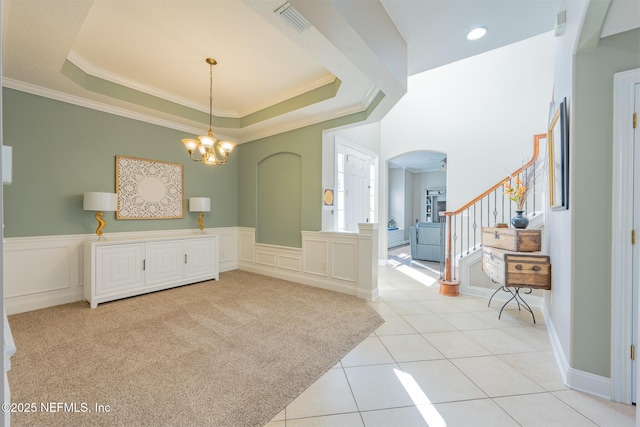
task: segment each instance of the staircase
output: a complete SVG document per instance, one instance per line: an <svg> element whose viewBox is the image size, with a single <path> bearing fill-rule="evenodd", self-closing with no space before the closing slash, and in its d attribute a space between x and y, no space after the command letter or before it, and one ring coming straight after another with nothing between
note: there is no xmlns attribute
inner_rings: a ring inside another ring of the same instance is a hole
<svg viewBox="0 0 640 427"><path fill-rule="evenodd" d="M498 223L508 224L515 213L516 206L504 192L509 186L513 187L518 179L529 185L524 209L530 221L528 228L542 228L544 224L543 214L543 194L541 190L545 188L548 166L545 159L539 159L540 143L547 138L546 134L534 135L532 158L521 167L457 210L440 213L442 226L441 230L443 253L443 261L441 269L440 294L453 296L458 294L461 280L469 280L470 262L481 258L481 227L493 227ZM469 286L468 282L462 286Z"/></svg>

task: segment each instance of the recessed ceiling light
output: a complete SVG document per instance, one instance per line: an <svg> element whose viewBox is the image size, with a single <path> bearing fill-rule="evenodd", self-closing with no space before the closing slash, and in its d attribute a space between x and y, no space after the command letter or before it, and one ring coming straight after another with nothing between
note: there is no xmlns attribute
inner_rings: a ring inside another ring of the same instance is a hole
<svg viewBox="0 0 640 427"><path fill-rule="evenodd" d="M485 35L487 31L485 27L479 27L472 29L467 35L467 39L470 40L476 40L481 38Z"/></svg>

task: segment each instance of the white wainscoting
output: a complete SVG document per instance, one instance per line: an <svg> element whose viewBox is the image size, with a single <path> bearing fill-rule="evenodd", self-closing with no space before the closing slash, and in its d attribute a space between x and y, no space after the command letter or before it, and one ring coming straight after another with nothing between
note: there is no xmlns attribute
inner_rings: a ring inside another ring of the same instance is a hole
<svg viewBox="0 0 640 427"><path fill-rule="evenodd" d="M219 236L219 271L224 272L239 268L273 277L277 277L369 299L378 298L377 277L377 257L378 233L377 224L361 224L360 233L302 232L303 249L260 244L255 244L255 229L238 227L212 228L204 230L208 234ZM96 238L93 234L46 236L7 238L4 247L4 287L6 313L13 314L83 300L84 296L82 246L84 242ZM158 231L122 233L105 233L106 239L144 239L198 234L198 230Z"/></svg>
<svg viewBox="0 0 640 427"><path fill-rule="evenodd" d="M4 248L4 282L5 304L7 315L83 300L83 273L82 246L84 242L95 238L94 234L46 236L14 238L6 238ZM219 269L222 272L238 268L238 227L205 229L206 234L219 236ZM183 230L160 231L104 234L109 239L129 239L177 236L199 234L199 231Z"/></svg>
<svg viewBox="0 0 640 427"><path fill-rule="evenodd" d="M378 298L377 275L377 245L378 233L377 224L360 224L360 233L316 232L302 231L302 248L295 248L255 243L255 228L242 227L238 228L239 256L238 265L240 269L357 296L368 299Z"/></svg>

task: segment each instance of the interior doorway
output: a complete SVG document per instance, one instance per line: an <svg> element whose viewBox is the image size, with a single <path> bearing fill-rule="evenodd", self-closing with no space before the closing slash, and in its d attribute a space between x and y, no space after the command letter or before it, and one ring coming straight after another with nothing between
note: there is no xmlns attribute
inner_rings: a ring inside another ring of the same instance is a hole
<svg viewBox="0 0 640 427"><path fill-rule="evenodd" d="M612 324L611 387L613 400L629 404L636 401L637 383L635 348L638 340L638 285L640 281L640 241L633 235L640 233L640 150L634 150L634 146L640 141L640 134L637 117L634 125L634 112L640 111L640 69L615 74L614 79L614 115L612 203L616 210L612 225Z"/></svg>
<svg viewBox="0 0 640 427"><path fill-rule="evenodd" d="M446 181L447 159L446 153L431 151L418 151L401 155L389 160L387 164L387 193L388 197L387 214L388 222L387 237L388 261L412 263L420 267L439 270L441 240L440 242L439 211L446 211Z"/></svg>

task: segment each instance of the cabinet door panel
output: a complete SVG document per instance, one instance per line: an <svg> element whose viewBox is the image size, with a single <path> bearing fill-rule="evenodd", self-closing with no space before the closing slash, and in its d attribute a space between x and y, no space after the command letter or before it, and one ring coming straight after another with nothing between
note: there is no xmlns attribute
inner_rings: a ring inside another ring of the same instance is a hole
<svg viewBox="0 0 640 427"><path fill-rule="evenodd" d="M146 249L146 285L149 286L170 282L176 282L182 280L184 272L184 254L183 243L180 239L174 241L152 242L147 244Z"/></svg>
<svg viewBox="0 0 640 427"><path fill-rule="evenodd" d="M187 262L185 265L185 278L216 275L218 269L217 262L217 240L215 236L210 238L196 239L185 241L185 252L187 256Z"/></svg>
<svg viewBox="0 0 640 427"><path fill-rule="evenodd" d="M143 286L144 280L143 262L144 244L125 244L121 245L98 247L96 250L96 295L103 295L111 293L120 292L138 288Z"/></svg>

